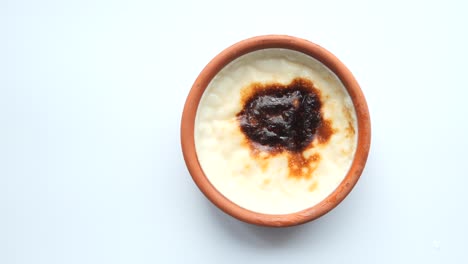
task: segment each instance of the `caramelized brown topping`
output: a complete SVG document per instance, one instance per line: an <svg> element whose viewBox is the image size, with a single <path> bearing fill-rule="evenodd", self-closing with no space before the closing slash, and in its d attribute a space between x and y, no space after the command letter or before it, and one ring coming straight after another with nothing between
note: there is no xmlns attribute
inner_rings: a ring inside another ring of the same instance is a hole
<svg viewBox="0 0 468 264"><path fill-rule="evenodd" d="M323 144L327 142L334 132L331 121L323 119L321 110L322 104L319 91L310 80L303 78L297 78L287 85L272 83L268 84L254 83L244 89L243 94L243 108L237 115L241 130L245 136L254 156L264 161L266 155L259 156L259 152L266 153L270 156L282 153L286 154L288 158L289 176L296 178L309 178L320 159L320 155L316 153L305 158L303 152L309 148L316 137L318 144Z"/></svg>
<svg viewBox="0 0 468 264"><path fill-rule="evenodd" d="M246 101L242 110L238 113L241 129L248 138L254 142L264 146L279 150L287 150L293 152L298 152L303 150L311 143L318 128L321 123L321 116L320 112L321 104L318 91L311 82L303 79L296 79L287 86L276 84L265 85L259 84L254 84L257 88L250 98Z"/></svg>

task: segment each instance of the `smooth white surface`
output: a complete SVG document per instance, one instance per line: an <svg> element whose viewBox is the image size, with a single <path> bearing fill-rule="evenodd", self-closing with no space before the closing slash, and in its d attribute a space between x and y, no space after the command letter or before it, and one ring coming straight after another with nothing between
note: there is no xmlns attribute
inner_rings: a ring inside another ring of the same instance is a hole
<svg viewBox="0 0 468 264"><path fill-rule="evenodd" d="M468 141L466 63L468 59L467 4L462 1L258 1L212 2L202 1L4 1L0 2L0 263L270 263L467 263L468 219L468 174L466 170ZM358 185L340 206L319 220L299 227L276 230L247 225L222 214L202 196L189 177L182 158L179 141L179 122L184 100L195 78L210 59L227 46L246 37L267 33L285 33L310 39L332 51L353 71L367 97L373 123L373 143L367 167Z"/></svg>

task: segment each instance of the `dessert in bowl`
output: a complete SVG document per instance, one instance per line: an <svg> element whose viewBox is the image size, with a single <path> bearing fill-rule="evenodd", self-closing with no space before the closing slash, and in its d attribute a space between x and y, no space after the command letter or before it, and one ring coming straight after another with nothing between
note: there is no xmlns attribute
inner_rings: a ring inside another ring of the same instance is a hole
<svg viewBox="0 0 468 264"><path fill-rule="evenodd" d="M344 65L328 51L308 41L288 36L261 36L239 42L222 52L209 63L196 80L187 99L182 119L181 133L182 147L187 166L195 182L206 196L223 211L243 221L266 226L286 226L299 224L315 219L335 207L350 191L362 173L370 146L370 123L366 102L356 81Z"/></svg>

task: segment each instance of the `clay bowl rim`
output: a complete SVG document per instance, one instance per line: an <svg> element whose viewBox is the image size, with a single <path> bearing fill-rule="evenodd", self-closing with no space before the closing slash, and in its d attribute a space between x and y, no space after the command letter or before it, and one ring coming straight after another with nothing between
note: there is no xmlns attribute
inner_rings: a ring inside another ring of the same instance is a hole
<svg viewBox="0 0 468 264"><path fill-rule="evenodd" d="M201 72L195 81L186 100L181 121L181 143L183 155L189 172L197 186L209 200L224 212L242 221L257 225L275 227L284 227L302 224L318 218L335 208L350 192L359 179L365 166L369 151L371 134L369 113L366 101L360 87L352 74L342 62L331 53L317 44L295 37L283 35L264 35L243 40L227 48L212 59ZM356 152L351 166L345 178L335 190L321 202L307 209L294 213L277 215L254 212L241 207L228 199L213 186L204 173L199 163L196 152L194 140L194 126L197 109L202 95L214 76L224 67L233 60L247 53L268 48L283 48L298 51L317 59L335 73L344 85L350 95L356 112L358 128L358 139Z"/></svg>

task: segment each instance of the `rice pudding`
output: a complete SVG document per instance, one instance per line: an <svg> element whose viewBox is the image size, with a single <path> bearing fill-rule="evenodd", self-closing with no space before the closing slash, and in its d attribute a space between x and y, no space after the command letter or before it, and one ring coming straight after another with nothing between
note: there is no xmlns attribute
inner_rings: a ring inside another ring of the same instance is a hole
<svg viewBox="0 0 468 264"><path fill-rule="evenodd" d="M290 214L312 207L330 195L346 176L355 155L357 140L356 114L349 94L335 74L319 61L303 53L287 49L271 48L251 52L237 58L216 74L204 92L197 109L194 134L195 148L199 163L204 173L213 186L228 199L246 209L263 214Z"/></svg>

